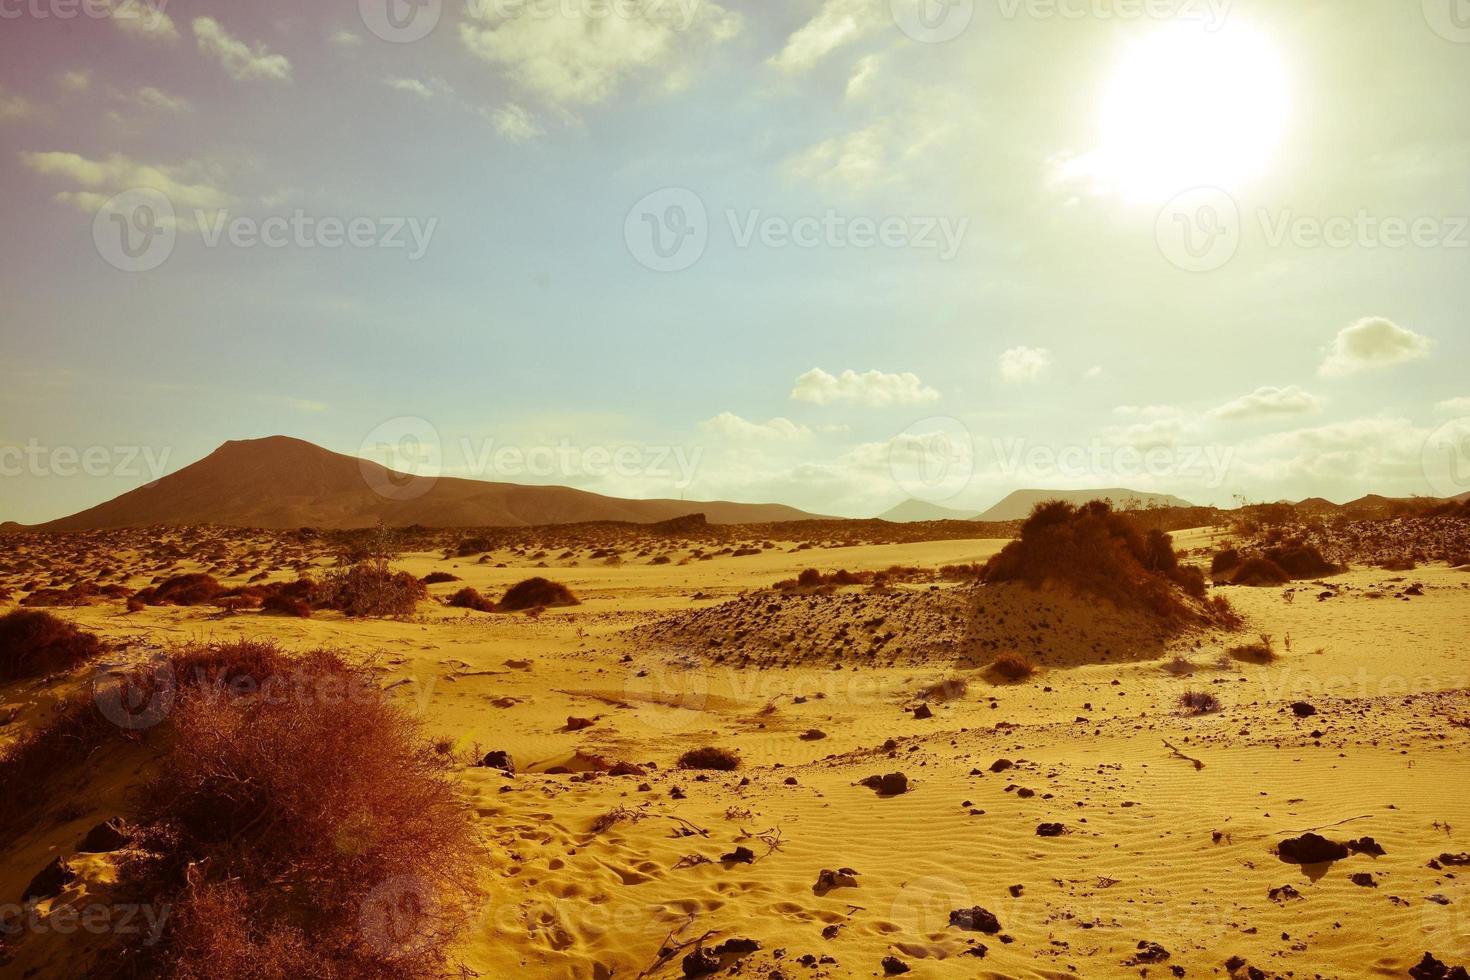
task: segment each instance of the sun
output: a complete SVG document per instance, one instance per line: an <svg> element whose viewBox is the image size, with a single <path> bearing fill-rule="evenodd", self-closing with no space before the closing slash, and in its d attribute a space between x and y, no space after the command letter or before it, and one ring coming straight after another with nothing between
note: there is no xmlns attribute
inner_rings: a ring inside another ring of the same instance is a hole
<svg viewBox="0 0 1470 980"><path fill-rule="evenodd" d="M1096 162L1126 195L1133 198L1164 199L1201 185L1234 189L1269 170L1285 132L1289 114L1289 81L1280 55L1265 36L1240 24L1213 31L1191 24L1181 24L1157 31L1129 44L1104 92L1100 121L1102 141Z"/></svg>

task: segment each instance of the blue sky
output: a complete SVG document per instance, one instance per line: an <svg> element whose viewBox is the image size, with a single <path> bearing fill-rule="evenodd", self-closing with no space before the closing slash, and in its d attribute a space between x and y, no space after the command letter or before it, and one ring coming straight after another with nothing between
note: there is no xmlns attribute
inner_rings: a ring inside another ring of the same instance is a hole
<svg viewBox="0 0 1470 980"><path fill-rule="evenodd" d="M0 201L8 218L0 280L5 376L0 395L0 519L49 520L156 476L117 463L76 474L56 450L148 448L174 470L230 439L288 433L346 453L381 452L383 432L423 434L444 473L572 484L619 495L781 501L824 513L872 515L910 495L979 510L1017 486L1135 486L1201 501L1467 490L1435 451L1463 446L1470 269L1470 122L1458 97L1470 82L1470 39L1442 4L1203 2L1118 3L960 0L918 28L907 0L817 0L778 7L683 0L441 3L425 37L400 43L375 35L392 0L314 4L171 2L149 7L9 4L0 31ZM367 220L363 247L209 243L211 222L259 224L299 213L311 222ZM136 193L170 202L172 244L155 268L124 272L100 235L135 217ZM645 462L603 474L581 466L514 472L484 466L485 447L572 446L585 453L629 449ZM702 249L673 272L648 268L643 201L654 225L674 234L669 202L696 202ZM1232 233L1198 256L1173 238L1222 215ZM942 435L944 477L914 476L908 452ZM411 222L428 232L423 253L377 244ZM674 447L696 463L690 476L653 462ZM893 240L863 247L862 227L887 224Z"/></svg>

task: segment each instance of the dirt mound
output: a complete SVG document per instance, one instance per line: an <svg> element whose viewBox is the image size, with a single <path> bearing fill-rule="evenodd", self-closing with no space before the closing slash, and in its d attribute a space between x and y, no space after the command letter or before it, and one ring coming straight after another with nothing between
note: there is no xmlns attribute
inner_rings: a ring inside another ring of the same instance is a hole
<svg viewBox="0 0 1470 980"><path fill-rule="evenodd" d="M538 576L520 582L509 588L496 608L500 611L519 611L539 607L568 606L581 604L579 599L564 585Z"/></svg>

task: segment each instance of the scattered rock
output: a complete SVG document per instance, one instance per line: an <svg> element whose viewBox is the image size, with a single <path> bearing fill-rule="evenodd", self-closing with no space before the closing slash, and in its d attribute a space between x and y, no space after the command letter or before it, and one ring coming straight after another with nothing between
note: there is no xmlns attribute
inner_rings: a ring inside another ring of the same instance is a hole
<svg viewBox="0 0 1470 980"><path fill-rule="evenodd" d="M949 924L968 931L976 931L991 935L995 935L1000 932L1001 926L997 918L994 914L980 906L955 910L950 913Z"/></svg>
<svg viewBox="0 0 1470 980"><path fill-rule="evenodd" d="M822 869L813 888L814 893L822 895L835 888L845 887L854 888L858 887L857 872L850 868L844 867L836 870Z"/></svg>
<svg viewBox="0 0 1470 980"><path fill-rule="evenodd" d="M595 726L595 720L586 718L568 716L566 723L566 731L579 731Z"/></svg>
<svg viewBox="0 0 1470 980"><path fill-rule="evenodd" d="M66 886L76 879L77 875L68 862L58 855L30 881L22 895L20 904L24 905L55 897L61 893Z"/></svg>
<svg viewBox="0 0 1470 980"><path fill-rule="evenodd" d="M821 730L813 728L806 731L801 734L800 739L807 741L815 741L827 738L827 734Z"/></svg>
<svg viewBox="0 0 1470 980"><path fill-rule="evenodd" d="M1278 845L1278 855L1282 861L1295 864L1315 864L1339 860L1347 857L1349 853L1348 848L1342 843L1329 840L1315 833L1308 833L1299 837L1286 839Z"/></svg>
<svg viewBox="0 0 1470 980"><path fill-rule="evenodd" d="M1124 961L1124 966L1133 966L1162 963L1170 958L1170 952L1161 945L1155 942L1141 940L1137 943L1136 951L1129 959Z"/></svg>
<svg viewBox="0 0 1470 980"><path fill-rule="evenodd" d="M1408 970L1409 976L1417 980L1466 980L1470 975L1463 966L1459 966L1451 968L1426 951L1420 962Z"/></svg>
<svg viewBox="0 0 1470 980"><path fill-rule="evenodd" d="M1036 835L1042 837L1057 837L1062 835L1066 829L1064 824L1056 822L1043 822L1036 829Z"/></svg>
<svg viewBox="0 0 1470 980"><path fill-rule="evenodd" d="M929 719L933 717L932 711L927 704L921 704L913 710L913 717L920 720Z"/></svg>
<svg viewBox="0 0 1470 980"><path fill-rule="evenodd" d="M1268 897L1271 901L1281 903L1290 900L1300 900L1302 897L1299 891L1289 884L1276 888L1271 888L1268 892Z"/></svg>
<svg viewBox="0 0 1470 980"><path fill-rule="evenodd" d="M755 858L754 854L750 849L743 846L737 846L733 852L723 855L720 860L726 863L739 863L750 864L754 862Z"/></svg>
<svg viewBox="0 0 1470 980"><path fill-rule="evenodd" d="M110 853L122 849L129 841L121 818L113 818L97 824L89 830L76 847L77 851L83 853Z"/></svg>
<svg viewBox="0 0 1470 980"><path fill-rule="evenodd" d="M683 977L690 978L708 976L720 968L720 958L711 950L699 948L684 957L682 964Z"/></svg>
<svg viewBox="0 0 1470 980"><path fill-rule="evenodd" d="M1291 708L1296 717L1301 718L1312 716L1317 714L1317 709L1310 703L1303 701L1297 701L1292 704Z"/></svg>
<svg viewBox="0 0 1470 980"><path fill-rule="evenodd" d="M865 778L860 784L877 792L879 796L892 796L904 794L908 791L908 779L903 773L891 773L884 775L876 775Z"/></svg>
<svg viewBox="0 0 1470 980"><path fill-rule="evenodd" d="M1345 844L1351 853L1366 854L1375 857L1383 856L1387 853L1382 846L1371 836L1365 836L1361 838L1350 840Z"/></svg>
<svg viewBox="0 0 1470 980"><path fill-rule="evenodd" d="M989 768L989 772L996 773L1004 772L1014 767L1014 763L1010 759L1000 758L993 762Z"/></svg>
<svg viewBox="0 0 1470 980"><path fill-rule="evenodd" d="M508 775L515 775L516 770L513 758L506 750L494 750L487 753L478 764L481 767L499 770Z"/></svg>
<svg viewBox="0 0 1470 980"><path fill-rule="evenodd" d="M1366 872L1358 872L1350 875L1350 880L1356 885L1360 887L1377 887L1377 883L1371 874Z"/></svg>
<svg viewBox="0 0 1470 980"><path fill-rule="evenodd" d="M884 958L881 962L882 969L885 975L890 976L905 974L910 971L910 967L903 961L891 955Z"/></svg>

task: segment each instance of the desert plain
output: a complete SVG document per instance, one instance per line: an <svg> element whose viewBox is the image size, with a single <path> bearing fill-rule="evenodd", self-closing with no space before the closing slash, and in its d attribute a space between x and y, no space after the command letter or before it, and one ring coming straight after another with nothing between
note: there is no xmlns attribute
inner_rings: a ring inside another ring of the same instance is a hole
<svg viewBox="0 0 1470 980"><path fill-rule="evenodd" d="M13 756L75 699L107 708L109 687L178 649L267 639L288 656L324 647L339 651L433 742L476 840L460 861L477 884L443 949L445 973L489 977L1209 976L1260 977L1445 976L1470 959L1465 866L1469 865L1470 573L1455 557L1464 525L1419 518L1341 526L1320 536L1343 570L1266 586L1214 584L1233 616L1175 628L1064 583L987 582L983 569L1020 531L986 538L963 524L605 525L524 529L477 539L470 532L394 532L390 568L433 582L407 615L275 615L246 600L157 605L127 599L170 577L207 574L224 591L331 574L341 536L201 528L7 535L0 615L47 587L63 590L44 611L98 637L104 648L91 661L0 687L0 745ZM0 972L19 977L105 976L117 930L85 928L72 910L120 908L126 840L100 853L77 850L92 827L133 822L169 725L165 709L125 697L110 703L143 723L24 784L3 787L12 805L0 861L0 897L10 902ZM359 926L380 951L413 939L413 912L444 899L415 878L375 882ZM491 599L533 576L563 584L576 601L511 612L448 605L465 587ZM1236 528L1174 528L1173 551L1208 575L1215 553L1248 543ZM1336 851L1326 860L1296 860L1282 843L1314 834ZM686 751L714 747L734 768L681 768ZM18 902L58 858L67 871L42 897ZM997 672L1001 654L1019 655L1030 676ZM113 590L67 590L103 569ZM166 903L136 918L168 930Z"/></svg>

